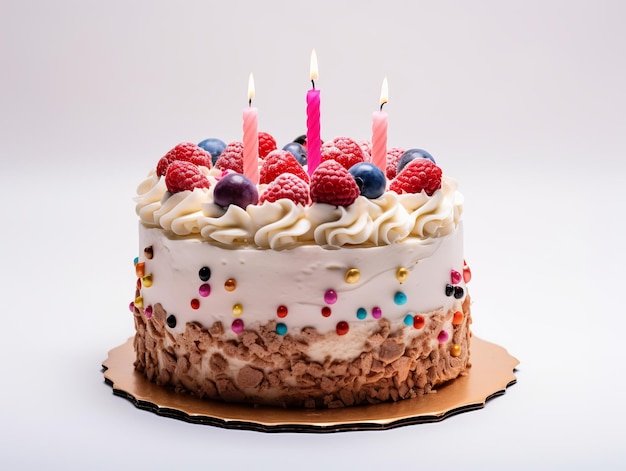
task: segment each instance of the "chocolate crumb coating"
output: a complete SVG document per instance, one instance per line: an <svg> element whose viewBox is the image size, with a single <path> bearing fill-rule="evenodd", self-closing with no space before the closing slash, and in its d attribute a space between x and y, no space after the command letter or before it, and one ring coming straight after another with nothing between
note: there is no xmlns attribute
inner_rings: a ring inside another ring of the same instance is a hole
<svg viewBox="0 0 626 471"><path fill-rule="evenodd" d="M271 321L252 330L246 330L236 338L226 334L221 322L205 327L196 322L188 323L184 332L174 335L168 331L166 321L168 314L159 303L154 306L152 318L146 317L141 309L135 308L136 335L134 341L136 355L135 368L156 384L205 399L298 408L333 408L401 400L433 392L436 387L463 374L470 367L469 354L471 331L470 296L463 301L463 321L452 325L450 340L441 343L436 338L445 323L450 323L455 313L439 311L432 313L420 333L409 340L405 336L409 327L392 329L388 320L379 319L373 332L363 343L362 352L352 360L333 360L315 361L308 354L310 348L318 342L332 340L341 341L335 332L321 334L312 328L304 328L299 333L282 336L276 333L276 321Z"/></svg>

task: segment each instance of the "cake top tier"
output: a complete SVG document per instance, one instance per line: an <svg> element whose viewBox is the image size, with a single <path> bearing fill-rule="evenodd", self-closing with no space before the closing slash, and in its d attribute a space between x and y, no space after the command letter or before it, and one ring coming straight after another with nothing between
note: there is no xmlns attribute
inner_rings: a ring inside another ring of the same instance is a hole
<svg viewBox="0 0 626 471"><path fill-rule="evenodd" d="M227 247L244 246L266 249L286 249L302 245L317 245L328 248L377 246L393 244L409 238L427 240L451 234L459 223L463 200L455 181L444 174L427 152L414 149L405 152L394 147L388 151L384 170L371 163L369 142L358 143L348 138L337 138L322 145L322 161L309 176L306 170L306 150L301 144L284 146L289 150L277 150L273 138L266 133L259 134L258 182L243 174L243 145L237 141L221 147L218 140L208 140L198 145L187 143L179 144L160 159L137 189L136 210L144 226L162 228L171 237L191 237Z"/></svg>

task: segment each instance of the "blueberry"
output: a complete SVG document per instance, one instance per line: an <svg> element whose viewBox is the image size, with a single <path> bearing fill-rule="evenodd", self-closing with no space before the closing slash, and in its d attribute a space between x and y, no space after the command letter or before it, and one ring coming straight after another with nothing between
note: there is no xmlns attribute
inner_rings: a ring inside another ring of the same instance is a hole
<svg viewBox="0 0 626 471"><path fill-rule="evenodd" d="M384 173L375 164L368 162L361 162L354 165L349 169L349 173L352 175L358 186L361 194L362 195L369 199L374 199L379 197L384 193L386 186L386 181Z"/></svg>
<svg viewBox="0 0 626 471"><path fill-rule="evenodd" d="M398 163L397 172L398 175L401 171L408 163L417 158L425 158L430 160L434 163L436 163L434 159L431 154L424 150L420 149L409 149L402 155Z"/></svg>
<svg viewBox="0 0 626 471"><path fill-rule="evenodd" d="M217 138L209 138L200 142L198 145L200 147L211 154L213 166L215 164L220 155L226 147L226 143L221 140Z"/></svg>
<svg viewBox="0 0 626 471"><path fill-rule="evenodd" d="M306 143L306 135L301 135L297 137L292 141L303 145Z"/></svg>
<svg viewBox="0 0 626 471"><path fill-rule="evenodd" d="M225 208L232 204L236 205L244 209L250 204L258 204L258 192L256 186L244 175L236 173L229 173L220 179L215 185L213 195L215 204Z"/></svg>
<svg viewBox="0 0 626 471"><path fill-rule="evenodd" d="M285 145L282 149L291 153L302 166L307 165L307 151L302 144L294 141L289 143Z"/></svg>

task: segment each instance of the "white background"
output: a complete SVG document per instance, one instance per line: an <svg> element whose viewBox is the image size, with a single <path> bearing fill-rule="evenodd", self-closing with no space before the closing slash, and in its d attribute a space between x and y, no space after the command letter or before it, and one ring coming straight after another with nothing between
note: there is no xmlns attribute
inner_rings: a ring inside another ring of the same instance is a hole
<svg viewBox="0 0 626 471"><path fill-rule="evenodd" d="M0 457L5 469L187 468L226 469L444 469L615 468L626 464L624 374L626 284L624 246L626 99L626 3L618 1L306 1L219 2L23 1L0 1L0 188L1 192L0 319ZM137 183L167 150L182 141L218 137L228 141L241 139L241 111L246 103L248 73L255 73L259 128L273 134L281 146L304 131L310 49L316 48L319 57L323 139L343 135L367 140L383 77L389 78L389 145L429 149L445 172L457 178L465 198L465 253L474 275L471 285L475 335L503 346L519 359L518 383L481 410L455 416L440 423L406 427L383 432L355 432L325 435L256 433L189 424L139 410L105 386L100 366L108 351L133 335L132 317L127 307L135 292L132 261L136 254L136 220L132 199Z"/></svg>

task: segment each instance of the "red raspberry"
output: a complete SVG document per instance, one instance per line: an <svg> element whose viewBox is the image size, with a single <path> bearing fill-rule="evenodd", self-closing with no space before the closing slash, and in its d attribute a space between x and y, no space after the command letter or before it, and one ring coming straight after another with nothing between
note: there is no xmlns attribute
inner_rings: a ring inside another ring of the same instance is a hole
<svg viewBox="0 0 626 471"><path fill-rule="evenodd" d="M195 144L190 142L184 142L179 144L172 149L163 157L159 161L157 165L157 176L164 176L168 167L173 161L186 161L191 162L198 166L204 166L210 169L212 166L211 154L206 151Z"/></svg>
<svg viewBox="0 0 626 471"><path fill-rule="evenodd" d="M264 159L272 151L277 149L276 141L269 133L263 132L258 132L259 144L259 158Z"/></svg>
<svg viewBox="0 0 626 471"><path fill-rule="evenodd" d="M310 192L312 201L316 203L325 203L338 206L348 206L354 202L360 193L359 189L354 179L345 167L333 160L328 160L321 163L316 169L311 177Z"/></svg>
<svg viewBox="0 0 626 471"><path fill-rule="evenodd" d="M388 180L392 180L396 177L398 164L402 155L404 154L405 150L400 148L395 147L387 150L386 163L386 176Z"/></svg>
<svg viewBox="0 0 626 471"><path fill-rule="evenodd" d="M371 142L367 140L363 140L358 143L360 147L363 152L365 159L365 161L370 162L371 162L371 158L372 148Z"/></svg>
<svg viewBox="0 0 626 471"><path fill-rule="evenodd" d="M223 171L232 170L237 173L243 174L243 143L236 141L228 144L216 162L215 167Z"/></svg>
<svg viewBox="0 0 626 471"><path fill-rule="evenodd" d="M201 171L198 166L190 162L178 160L171 163L168 167L165 176L165 181L167 188L170 193L177 193L182 191L191 190L195 188L209 188L210 184L206 176Z"/></svg>
<svg viewBox="0 0 626 471"><path fill-rule="evenodd" d="M322 161L332 159L338 162L348 170L355 164L366 160L364 153L358 143L351 139L346 137L337 137L331 141L324 143L322 147ZM337 148L341 153L338 156L335 151L328 151L328 149L333 147Z"/></svg>
<svg viewBox="0 0 626 471"><path fill-rule="evenodd" d="M435 191L441 188L442 184L442 172L440 168L429 159L423 158L417 158L409 163L396 177L390 184L390 190L399 194L406 193L419 193L424 190L430 197Z"/></svg>
<svg viewBox="0 0 626 471"><path fill-rule="evenodd" d="M259 199L260 204L266 201L274 202L282 198L286 198L291 200L295 203L305 206L309 204L309 185L299 177L290 173L283 173L270 183Z"/></svg>
<svg viewBox="0 0 626 471"><path fill-rule="evenodd" d="M283 150L274 150L267 155L260 170L259 180L261 184L267 184L273 181L280 175L284 173L290 173L295 175L307 183L309 182L309 177L307 173L290 152Z"/></svg>

